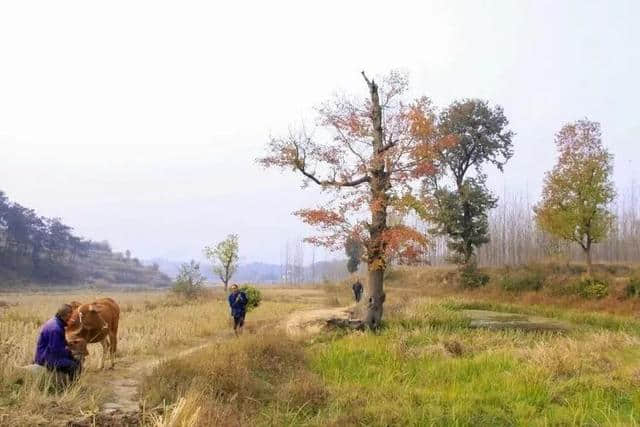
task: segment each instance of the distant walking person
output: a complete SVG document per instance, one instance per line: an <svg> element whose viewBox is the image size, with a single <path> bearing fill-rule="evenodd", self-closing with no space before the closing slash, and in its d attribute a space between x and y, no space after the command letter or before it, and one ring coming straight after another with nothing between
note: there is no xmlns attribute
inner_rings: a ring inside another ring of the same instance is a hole
<svg viewBox="0 0 640 427"><path fill-rule="evenodd" d="M49 370L63 375L68 382L74 380L80 373L81 369L81 365L73 356L69 349L65 336L65 326L72 313L72 306L65 304L60 307L55 316L46 322L41 329L37 344L34 363L45 367Z"/></svg>
<svg viewBox="0 0 640 427"><path fill-rule="evenodd" d="M237 284L233 284L231 287L231 294L229 295L228 300L231 310L231 314L234 320L234 331L237 336L241 334L243 329L246 312L246 307L248 302L248 298L244 292L240 291Z"/></svg>
<svg viewBox="0 0 640 427"><path fill-rule="evenodd" d="M352 289L354 293L354 297L357 304L361 299L363 291L363 286L359 280L358 280L352 285Z"/></svg>

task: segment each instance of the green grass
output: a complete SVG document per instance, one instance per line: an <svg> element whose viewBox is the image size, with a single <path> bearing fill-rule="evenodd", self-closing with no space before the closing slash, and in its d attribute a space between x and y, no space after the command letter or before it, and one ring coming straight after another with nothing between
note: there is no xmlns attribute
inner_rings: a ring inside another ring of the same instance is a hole
<svg viewBox="0 0 640 427"><path fill-rule="evenodd" d="M176 419L201 425L264 425L479 426L640 425L640 321L630 317L544 306L482 302L450 297L440 299L415 296L412 304L387 308L384 327L376 333L338 331L321 335L307 341L293 340L282 335L263 332L252 334L162 365L146 380L142 391L149 408L167 403L166 410L147 413L147 421ZM571 329L566 333L473 329L463 314L463 309L482 309L552 317L571 323Z"/></svg>
<svg viewBox="0 0 640 427"><path fill-rule="evenodd" d="M612 327L594 331L594 321L588 330L578 330L567 336L555 334L511 331L503 332L467 329L457 310L463 308L497 309L497 306L477 305L449 300L442 303L429 301L404 312L393 313L381 334L352 334L335 338L307 347L312 370L324 380L331 393L330 401L322 411L325 421L330 424L399 425L635 425L640 409L640 393L630 373L640 354L637 339L622 332L618 326L619 319L599 320L598 324ZM578 320L576 315L568 315L571 320ZM513 305L510 311L521 312Z"/></svg>
<svg viewBox="0 0 640 427"><path fill-rule="evenodd" d="M597 312L585 312L574 309L566 309L543 305L529 305L525 306L517 304L513 304L471 300L457 299L445 299L444 306L453 310L474 309L498 311L550 317L571 322L580 327L590 327L596 329L604 329L610 331L614 331L630 333L636 335L640 335L640 320L631 317Z"/></svg>

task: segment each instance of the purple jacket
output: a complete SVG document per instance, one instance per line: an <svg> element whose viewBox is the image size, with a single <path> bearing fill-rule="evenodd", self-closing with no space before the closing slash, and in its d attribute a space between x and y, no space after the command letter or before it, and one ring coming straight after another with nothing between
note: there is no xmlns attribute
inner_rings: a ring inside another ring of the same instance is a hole
<svg viewBox="0 0 640 427"><path fill-rule="evenodd" d="M65 336L65 325L62 320L55 316L46 322L42 328L38 339L35 358L35 363L39 365L56 368L74 368L77 364L71 353L67 348L67 344Z"/></svg>

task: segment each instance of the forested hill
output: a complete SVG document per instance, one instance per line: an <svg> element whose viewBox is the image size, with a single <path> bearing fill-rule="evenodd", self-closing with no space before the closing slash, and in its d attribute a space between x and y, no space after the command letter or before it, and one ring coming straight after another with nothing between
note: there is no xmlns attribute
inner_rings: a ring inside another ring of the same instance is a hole
<svg viewBox="0 0 640 427"><path fill-rule="evenodd" d="M142 284L160 286L170 284L170 279L155 266L144 266L127 251L126 255L111 250L108 242L94 242L75 235L71 227L62 223L61 219L40 216L33 210L11 201L0 190L0 287L14 286L24 283L63 284Z"/></svg>

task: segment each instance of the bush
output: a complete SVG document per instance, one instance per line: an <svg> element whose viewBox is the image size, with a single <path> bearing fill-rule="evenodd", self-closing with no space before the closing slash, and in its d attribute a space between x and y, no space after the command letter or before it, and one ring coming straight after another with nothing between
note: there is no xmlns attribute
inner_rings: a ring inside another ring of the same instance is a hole
<svg viewBox="0 0 640 427"><path fill-rule="evenodd" d="M545 277L544 273L538 270L522 270L524 271L510 272L505 273L502 277L500 283L503 288L508 291L513 291L517 292L522 291L539 291L543 286L545 281Z"/></svg>
<svg viewBox="0 0 640 427"><path fill-rule="evenodd" d="M248 312L257 307L258 307L262 299L261 291L257 287L248 285L243 285L238 289L243 292L247 295L248 301L246 308L247 312Z"/></svg>
<svg viewBox="0 0 640 427"><path fill-rule="evenodd" d="M192 260L190 263L185 263L181 265L179 273L172 287L172 291L178 295L191 299L195 298L201 295L204 289L204 284L205 278L200 272L200 268L199 264Z"/></svg>
<svg viewBox="0 0 640 427"><path fill-rule="evenodd" d="M464 265L460 268L459 275L459 280L462 287L467 288L476 288L484 286L489 282L489 276L486 274L479 271L476 264L471 262Z"/></svg>
<svg viewBox="0 0 640 427"><path fill-rule="evenodd" d="M594 278L587 277L581 280L578 284L578 293L583 297L589 299L599 299L607 296L608 292L609 285L605 282L601 280Z"/></svg>
<svg viewBox="0 0 640 427"><path fill-rule="evenodd" d="M636 297L640 296L640 278L636 277L632 277L627 284L624 289L624 294L626 298L629 298Z"/></svg>

